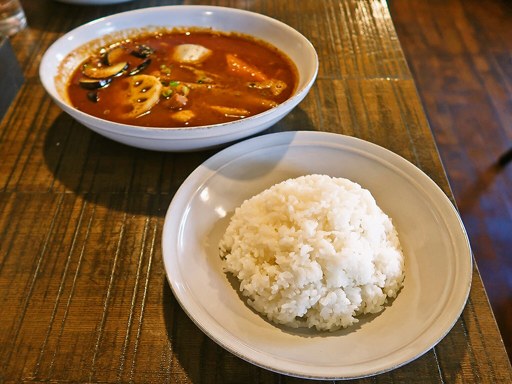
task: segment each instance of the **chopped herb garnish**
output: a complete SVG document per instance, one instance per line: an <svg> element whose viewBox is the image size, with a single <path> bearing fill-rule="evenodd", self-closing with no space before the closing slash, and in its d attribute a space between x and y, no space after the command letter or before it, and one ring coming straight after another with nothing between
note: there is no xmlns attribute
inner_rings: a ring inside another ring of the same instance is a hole
<svg viewBox="0 0 512 384"><path fill-rule="evenodd" d="M164 64L163 63L160 67L161 72L167 75L169 75L171 72L171 68Z"/></svg>

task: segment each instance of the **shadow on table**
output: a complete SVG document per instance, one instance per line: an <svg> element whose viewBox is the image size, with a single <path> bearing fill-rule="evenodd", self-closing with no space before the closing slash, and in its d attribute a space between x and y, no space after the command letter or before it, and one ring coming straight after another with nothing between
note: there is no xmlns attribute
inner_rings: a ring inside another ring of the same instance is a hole
<svg viewBox="0 0 512 384"><path fill-rule="evenodd" d="M49 128L44 141L44 156L47 167L54 177L52 189L70 190L90 202L104 206L117 211L155 216L163 216L175 192L190 174L194 170L207 159L226 146L214 149L192 152L175 153L144 150L117 143L94 132L77 122L65 113L61 113ZM312 130L312 124L304 111L296 107L292 112L281 121L259 135L277 131Z"/></svg>
<svg viewBox="0 0 512 384"><path fill-rule="evenodd" d="M246 383L275 382L279 381L278 374L260 368L247 362L225 350L204 334L190 319L182 309L174 297L166 280L163 294L164 318L169 341L173 352L173 359L177 359L180 365L186 373L189 380L194 383L208 382L223 383Z"/></svg>
<svg viewBox="0 0 512 384"><path fill-rule="evenodd" d="M23 2L23 6L30 28L41 30L49 32L65 33L81 25L105 16L135 9L141 7L135 1L126 3L114 4L107 4L103 5L99 4L90 5L70 4L53 0L45 0L45 5L41 7L38 3L43 0L37 1L27 1ZM61 22L66 19L66 23Z"/></svg>

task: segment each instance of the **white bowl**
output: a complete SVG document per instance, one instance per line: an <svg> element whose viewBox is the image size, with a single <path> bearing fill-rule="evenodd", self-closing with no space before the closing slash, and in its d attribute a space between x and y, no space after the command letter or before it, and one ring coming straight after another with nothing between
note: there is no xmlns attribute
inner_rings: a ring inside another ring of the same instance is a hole
<svg viewBox="0 0 512 384"><path fill-rule="evenodd" d="M85 126L96 132L113 140L129 145L146 149L168 151L188 151L209 148L247 137L267 129L288 114L307 94L316 78L318 67L318 57L312 44L301 34L284 23L263 15L238 9L212 6L164 6L142 9L121 13L99 19L72 30L60 38L47 50L42 59L39 70L40 78L45 89L62 109ZM178 128L149 128L116 123L91 116L74 108L67 99L64 86L75 67L89 56L93 50L99 48L108 35L122 36L127 31L140 29L185 27L189 26L210 27L218 31L244 33L268 42L284 52L297 66L299 77L298 85L295 92L289 99L273 109L242 120L209 126ZM86 45L76 53L66 59L69 54Z"/></svg>

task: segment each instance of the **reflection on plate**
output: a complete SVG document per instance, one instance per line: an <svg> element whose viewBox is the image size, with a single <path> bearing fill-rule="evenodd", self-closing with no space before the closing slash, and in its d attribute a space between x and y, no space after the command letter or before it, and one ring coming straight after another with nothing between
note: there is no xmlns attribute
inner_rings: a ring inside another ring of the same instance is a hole
<svg viewBox="0 0 512 384"><path fill-rule="evenodd" d="M293 376L322 379L337 379L363 377L387 371L408 363L431 349L453 326L463 309L469 293L472 273L472 256L466 233L457 211L439 187L419 169L401 157L379 146L354 138L336 134L313 132L287 132L266 135L236 144L218 153L201 165L187 178L174 197L166 216L163 233L163 254L166 272L174 294L185 311L201 330L225 349L254 364L273 371ZM394 302L380 314L363 318L355 327L331 333L323 333L313 330L295 330L273 325L246 306L223 272L218 254L217 245L235 208L245 200L276 183L288 178L313 173L319 173L348 178L371 191L380 206L392 219L397 228L406 258L406 275L404 287Z"/></svg>

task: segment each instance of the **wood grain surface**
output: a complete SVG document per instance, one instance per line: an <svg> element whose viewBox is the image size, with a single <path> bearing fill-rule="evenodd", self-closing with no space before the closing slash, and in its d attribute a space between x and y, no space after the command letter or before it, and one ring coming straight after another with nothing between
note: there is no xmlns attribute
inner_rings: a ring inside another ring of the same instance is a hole
<svg viewBox="0 0 512 384"><path fill-rule="evenodd" d="M512 246L512 159L507 164L498 162L507 155L512 158L512 64L510 57L512 50L512 2L500 0L421 0L412 2L407 0L393 0L388 3L398 35L414 76L432 128L460 213L469 235L477 264L509 355L512 358L512 259L510 251Z"/></svg>
<svg viewBox="0 0 512 384"><path fill-rule="evenodd" d="M164 215L176 189L196 167L213 154L214 150L189 153L159 153L130 148L96 135L63 113L44 92L38 77L38 66L43 53L62 33L98 17L145 6L176 4L210 4L237 7L269 15L292 26L309 38L318 51L320 62L319 78L307 98L288 116L268 131L310 130L334 132L355 136L384 146L414 163L431 177L453 201L452 194L415 85L401 49L386 3L372 0L230 1L170 1L140 0L119 5L91 7L28 0L23 2L30 27L13 37L12 42L26 81L0 124L0 298L2 305L0 328L0 382L121 383L300 383L308 380L284 376L253 366L219 347L196 327L176 302L165 278L160 245ZM358 380L362 383L409 383L512 382L512 370L478 272L475 268L469 300L461 317L438 345L413 362L385 374Z"/></svg>

